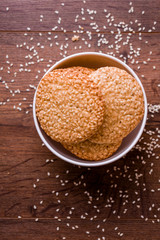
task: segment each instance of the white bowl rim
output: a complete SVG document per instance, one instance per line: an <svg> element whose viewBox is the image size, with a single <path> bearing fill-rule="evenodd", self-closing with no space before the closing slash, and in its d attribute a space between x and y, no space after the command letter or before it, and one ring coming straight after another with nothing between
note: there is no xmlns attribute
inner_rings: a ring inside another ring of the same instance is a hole
<svg viewBox="0 0 160 240"><path fill-rule="evenodd" d="M75 165L87 167L94 167L106 165L114 162L126 155L135 145L138 141L142 134L146 123L147 117L147 99L145 91L143 86L140 80L134 71L125 63L119 59L110 55L102 53L94 52L81 52L83 53L79 53L73 54L60 60L53 65L44 75L42 78L53 69L56 69L57 66L64 61L65 61L71 58L82 55L97 55L101 56L106 57L117 62L127 69L137 81L140 85L143 93L144 101L144 114L140 129L137 135L133 141L128 148L121 153L117 156L112 159L108 160L109 159L98 161L94 161L78 162L74 160L72 160L60 154L50 146L43 136L40 128L38 122L36 115L35 106L36 97L37 89L35 92L33 102L33 118L36 129L42 141L51 152L58 157L63 160L67 162L71 163Z"/></svg>

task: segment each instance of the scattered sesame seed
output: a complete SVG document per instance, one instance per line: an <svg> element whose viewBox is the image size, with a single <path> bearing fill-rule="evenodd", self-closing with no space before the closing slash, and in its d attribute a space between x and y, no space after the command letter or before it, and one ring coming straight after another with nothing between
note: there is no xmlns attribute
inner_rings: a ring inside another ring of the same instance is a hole
<svg viewBox="0 0 160 240"><path fill-rule="evenodd" d="M137 19L131 21L127 24L126 22L115 22L114 16L106 9L104 9L105 17L104 25L100 28L94 18L98 11L84 8L81 8L79 14L76 15L74 21L77 22L77 28L74 32L75 35L72 37L72 41L75 41L74 48L75 50L84 49L84 44L86 49L94 46L92 31L97 32L98 39L96 43L99 49L99 53L105 47L107 53L113 56L118 55L124 62L129 61L129 64L133 64L136 68L141 71L142 67L138 58L141 54L141 48L136 48L131 44L134 31L131 26L136 23L138 30L137 39L143 40L149 49L149 41L144 41L145 40L141 32L145 30L146 31L151 32L155 29L157 22L153 22L149 29L145 28ZM109 188L116 189L118 196L122 201L123 210L121 211L122 215L118 214L116 210L112 207L116 201L113 196L109 196L106 198L105 209L112 209L112 214L119 219L121 217L128 212L127 206L130 198L130 194L129 190L124 191L119 189L120 186L118 182L113 182L113 178L118 179L123 178L131 184L133 183L135 188L131 202L134 208L142 209L140 203L141 201L139 187L142 186L143 172L139 169L135 168L136 162L140 162L142 167L149 166L149 168L146 172L150 178L154 175L154 164L146 160L153 158L160 159L156 151L160 147L157 140L160 138L160 129L149 130L146 127L144 134L150 137L148 140L140 139L139 143L135 146L136 153L135 158L130 165L125 162L124 168L114 166L112 170L107 168L106 172L107 178L112 180ZM28 52L24 55L25 64L20 64L18 70L14 74L14 79L9 78L8 85L7 80L2 83L12 97L16 96L16 94L20 94L23 90L15 89L11 90L10 86L14 86L15 82L17 82L16 75L22 72L26 73L31 72L30 66L36 64L43 62L48 69L53 64L51 59L43 59L38 52L46 48L46 44L50 47L56 46L60 51L60 56L65 57L69 52L69 38L65 35L63 44L54 31L61 29L65 34L67 30L62 27L62 18L58 16L57 20L58 26L54 26L47 34L45 45L39 40L34 47L31 44L34 37L30 37L30 33L24 33L24 37L29 39L25 42L21 42L15 45L16 51L23 49ZM81 210L80 214L80 218L84 220L88 218L93 222L98 218L101 209L97 203L99 203L103 197L102 189L97 190L96 196L92 195L89 191L86 175L82 172L79 178L73 181L73 187L81 186L84 190L84 194L87 199L85 203L94 209L97 214L95 216ZM32 93L32 89L36 89L35 84L29 84L27 83L25 91L26 97L25 94L20 103L15 102L12 109L20 111L24 109L23 105L27 104L28 97L27 94ZM59 205L64 198L60 199L61 193L66 200L71 196L67 190L60 192L53 190L52 192L52 197L57 199L54 201ZM160 108L160 104L148 104L149 118L154 118L159 112ZM52 177L63 186L71 184L69 180L65 180L59 172L55 172ZM8 53L6 56L5 63L7 67L6 73L10 74L11 77L13 65L9 59ZM149 191L151 195L160 190L160 188L148 188L148 186L143 183L143 191ZM96 225L101 232L106 232L104 223L108 220L106 218ZM37 70L32 80L37 82L44 70ZM81 24L87 19L88 16L90 20L89 28L88 32ZM113 40L111 43L105 33L102 33L101 28L105 30L110 31ZM152 214L153 209L159 212L160 210L154 203L149 206L148 211ZM66 217L67 220L71 219L74 214L74 209L70 208ZM149 67L153 59L151 58L147 58L143 62L144 65L149 65L143 67ZM9 103L13 98L8 98L4 100L1 100L0 105L10 104ZM134 11L133 3L129 2L129 8L128 13L133 13ZM152 223L159 222L158 214L154 213ZM70 223L65 224L71 229L75 230L80 227L76 225L74 226ZM125 57L121 50L128 47L128 55ZM63 177L66 176L72 172L71 170L64 170ZM149 219L143 215L138 216L145 221ZM81 39L82 45L77 45L76 41L80 39L82 35ZM45 37L45 33L38 33L38 37ZM54 163L54 160L46 159L46 163ZM119 231L117 233L121 238L124 234ZM40 18L41 23L44 17L41 13ZM50 172L46 168L47 176L50 176ZM6 69L0 66L0 71L4 71ZM61 208L60 207L56 209L57 215ZM126 37L122 36L122 31L126 33ZM89 236L91 234L89 230L85 231ZM61 222L61 220L58 216L56 221ZM27 31L31 31L31 28L27 26ZM144 78L144 73L140 72L142 78ZM25 114L29 114L29 110L25 110ZM119 227L115 226L114 230L117 231ZM60 14L57 9L54 14ZM132 166L135 172L130 172ZM38 203L43 205L43 199ZM60 3L61 7L65 5L65 3ZM57 231L60 231L60 227L56 227ZM144 15L146 11L142 11L141 14ZM152 66L155 71L157 66ZM37 209L35 204L32 209ZM10 7L6 7L6 11L8 11ZM149 55L154 54L150 50ZM32 103L26 106L32 107ZM39 178L37 178L35 182L39 182ZM34 183L33 188L38 187ZM35 222L37 222L39 218L35 218ZM66 239L65 235L60 238ZM22 100L26 101L22 105ZM105 237L101 237L100 239L105 239ZM83 4L87 2L83 0ZM88 171L92 170L88 167Z"/></svg>

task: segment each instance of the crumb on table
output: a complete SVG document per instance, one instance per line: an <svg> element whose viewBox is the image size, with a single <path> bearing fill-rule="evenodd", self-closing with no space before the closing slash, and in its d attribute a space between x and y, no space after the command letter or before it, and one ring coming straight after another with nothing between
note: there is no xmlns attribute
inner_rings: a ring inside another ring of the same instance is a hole
<svg viewBox="0 0 160 240"><path fill-rule="evenodd" d="M78 35L74 35L72 38L73 43L74 41L78 41L79 40L79 36Z"/></svg>

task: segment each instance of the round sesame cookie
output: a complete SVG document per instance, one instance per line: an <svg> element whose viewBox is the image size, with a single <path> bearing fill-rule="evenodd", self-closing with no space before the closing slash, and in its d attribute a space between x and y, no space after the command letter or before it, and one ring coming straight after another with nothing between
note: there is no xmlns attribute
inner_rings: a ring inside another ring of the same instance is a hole
<svg viewBox="0 0 160 240"><path fill-rule="evenodd" d="M95 135L93 135L90 139L91 142L102 144L111 144L116 143L120 141L130 133L138 124L142 118L144 113L143 93L141 88L137 81L129 74L124 70L114 67L103 67L91 73L90 77L101 89L103 96L105 100L105 115L104 122Z"/></svg>
<svg viewBox="0 0 160 240"><path fill-rule="evenodd" d="M64 147L72 153L82 159L89 160L95 160L93 161L103 160L107 158L113 154L119 147L121 144L121 142L120 142L116 144L99 144L93 143L88 140L86 140L86 141L72 145L67 144L63 144Z"/></svg>
<svg viewBox="0 0 160 240"><path fill-rule="evenodd" d="M36 97L36 114L43 130L54 140L58 142L69 143L75 143L83 141L90 137L94 134L102 123L104 116L104 102L102 98L100 90L94 82L87 77L93 70L88 68L80 67L70 67L72 68L57 69L45 75L41 81L38 87Z"/></svg>

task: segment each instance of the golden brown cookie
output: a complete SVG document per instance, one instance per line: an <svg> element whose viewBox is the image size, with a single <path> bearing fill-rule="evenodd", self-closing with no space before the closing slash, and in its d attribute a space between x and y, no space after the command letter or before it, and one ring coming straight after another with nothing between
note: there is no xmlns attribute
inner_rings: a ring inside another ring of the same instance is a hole
<svg viewBox="0 0 160 240"><path fill-rule="evenodd" d="M104 102L102 98L100 90L94 82L87 77L93 70L88 68L80 67L70 67L72 68L57 69L49 73L41 80L37 90L36 99L36 113L41 126L44 131L54 140L60 142L75 143L80 142L85 140L95 133L101 124L104 118Z"/></svg>
<svg viewBox="0 0 160 240"><path fill-rule="evenodd" d="M100 87L105 100L105 115L104 122L95 135L90 138L91 142L102 144L113 144L117 142L121 142L123 138L129 134L138 124L143 117L144 111L143 93L141 88L137 81L129 74L124 70L114 67L103 67L91 73L90 78Z"/></svg>
<svg viewBox="0 0 160 240"><path fill-rule="evenodd" d="M116 144L109 144L111 145L103 144L99 144L93 143L88 140L86 140L86 141L72 145L67 144L63 144L64 147L72 153L82 159L88 160L92 160L96 161L105 159L112 155L119 147L121 144L121 142L120 142Z"/></svg>

